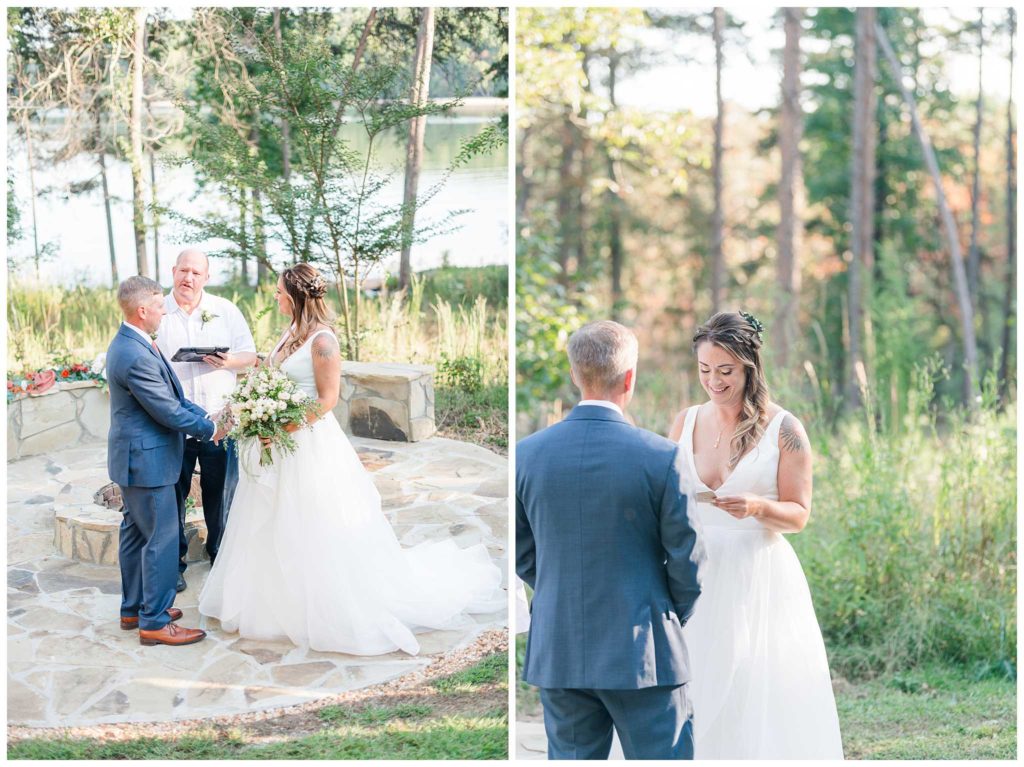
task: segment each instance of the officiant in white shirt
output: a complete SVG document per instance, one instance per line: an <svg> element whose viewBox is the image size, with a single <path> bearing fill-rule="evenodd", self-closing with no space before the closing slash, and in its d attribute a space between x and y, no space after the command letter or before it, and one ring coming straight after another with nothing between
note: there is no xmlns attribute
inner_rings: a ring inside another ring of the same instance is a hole
<svg viewBox="0 0 1024 767"><path fill-rule="evenodd" d="M207 293L204 288L209 280L209 260L202 251L188 248L180 253L172 270L173 289L165 298L165 314L157 334L157 345L169 361L182 347L227 347L228 353L205 357L203 362L170 362L181 382L187 398L213 415L221 410L235 386L237 374L256 363L257 357L253 336L241 312L230 300ZM186 587L184 577L187 542L184 531L185 501L189 494L193 472L198 461L204 514L207 531L206 549L212 563L215 559L238 478L238 462L234 440L226 440L220 445L188 438L185 443L184 457L177 486L179 513L179 561L178 592Z"/></svg>

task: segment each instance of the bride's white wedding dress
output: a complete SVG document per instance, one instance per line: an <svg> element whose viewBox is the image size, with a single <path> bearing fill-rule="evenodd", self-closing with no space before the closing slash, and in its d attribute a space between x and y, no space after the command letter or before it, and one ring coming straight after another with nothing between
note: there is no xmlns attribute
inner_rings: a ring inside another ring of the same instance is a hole
<svg viewBox="0 0 1024 767"><path fill-rule="evenodd" d="M695 755L696 759L843 759L842 742L825 649L804 573L793 549L783 535L769 530L754 518L738 520L709 503L695 503L695 514L702 527L707 559L701 570L702 593L684 631L693 676L686 691L693 704ZM785 411L773 417L758 445L743 457L715 494L735 495L747 492L774 500L778 499L779 432ZM688 409L680 442L685 483L687 474L696 491L711 490L698 477L693 456L693 432L698 407Z"/></svg>
<svg viewBox="0 0 1024 767"><path fill-rule="evenodd" d="M258 443L240 451L240 476L218 556L200 596L199 612L220 620L224 630L255 639L287 639L316 650L365 655L383 654L399 649L414 655L419 649L415 629L450 628L469 620L463 612L491 612L507 608L501 573L482 544L461 550L450 538L403 549L382 512L380 494L332 412L328 412L311 426L294 432L297 449L288 455L274 450L274 464L261 468L257 457ZM279 366L308 396L317 397L311 350L314 334Z"/></svg>

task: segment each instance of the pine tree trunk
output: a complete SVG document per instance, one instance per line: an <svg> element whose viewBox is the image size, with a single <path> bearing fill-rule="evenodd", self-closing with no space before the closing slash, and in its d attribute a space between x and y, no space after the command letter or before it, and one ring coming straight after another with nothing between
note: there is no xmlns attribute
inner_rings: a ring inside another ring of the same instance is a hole
<svg viewBox="0 0 1024 767"><path fill-rule="evenodd" d="M968 287L965 267L956 222L948 205L935 152L920 120L914 95L903 85L902 68L883 27L876 23L875 28L879 43L910 113L914 131L919 141L927 168L932 178L950 258L956 300L960 314L964 359L966 403L972 410L977 408L976 397L979 385L976 341L973 314Z"/></svg>
<svg viewBox="0 0 1024 767"><path fill-rule="evenodd" d="M607 162L609 197L608 211L609 219L609 251L612 307L611 316L615 320L620 319L623 301L623 288L622 281L624 262L623 229L623 217L621 193L617 180L615 164L611 155L606 152ZM609 103L612 111L617 110L616 89L619 59L612 54L608 63Z"/></svg>
<svg viewBox="0 0 1024 767"><path fill-rule="evenodd" d="M281 122L281 137L282 169L283 177L286 184L290 182L291 171L290 124L285 115ZM281 24L281 8L273 8L273 27L276 46L279 55L283 55L283 44Z"/></svg>
<svg viewBox="0 0 1024 767"><path fill-rule="evenodd" d="M266 284L269 272L267 266L266 244L261 193L254 187L251 191L252 214L253 222L254 251L257 267L257 285Z"/></svg>
<svg viewBox="0 0 1024 767"><path fill-rule="evenodd" d="M109 252L111 270L112 286L116 289L119 285L119 279L116 255L108 179L105 155L105 145L103 141L101 115L97 111L96 118L97 140L97 157L100 173Z"/></svg>
<svg viewBox="0 0 1024 767"><path fill-rule="evenodd" d="M983 64L984 42L984 10L982 7L979 11L978 32L979 43L978 58L978 92L976 102L976 116L973 132L973 157L974 161L971 203L971 236L968 254L967 272L969 291L975 312L980 311L979 281L980 265L980 256L978 242L980 182L980 161L981 131L983 115Z"/></svg>
<svg viewBox="0 0 1024 767"><path fill-rule="evenodd" d="M776 312L777 343L776 350L779 368L789 375L796 339L800 271L796 253L801 227L796 211L798 190L802 188L801 158L798 148L804 125L799 101L801 60L800 55L800 24L802 8L784 8L785 46L783 56L783 73L779 136L781 163L779 190L780 221L778 231L778 255L777 272L778 292Z"/></svg>
<svg viewBox="0 0 1024 767"><path fill-rule="evenodd" d="M571 107L565 105L560 125L561 150L557 188L557 214L559 231L558 246L558 259L560 267L560 280L565 284L569 278L569 266L573 236L572 227L573 192L571 180L575 153L575 134L571 120Z"/></svg>
<svg viewBox="0 0 1024 767"><path fill-rule="evenodd" d="M26 147L30 187L34 257L34 262L36 277L39 278L41 256L39 244L36 202L36 189L34 173L34 147L30 119L24 110L22 116L23 128L26 138Z"/></svg>
<svg viewBox="0 0 1024 767"><path fill-rule="evenodd" d="M158 205L158 196L156 180L155 151L151 149L149 153L150 178L151 190L151 203L153 207L152 218L153 241L154 251L154 277L158 282L160 279L159 229L160 221L156 206Z"/></svg>
<svg viewBox="0 0 1024 767"><path fill-rule="evenodd" d="M857 8L851 165L851 187L849 216L851 227L851 258L848 270L849 352L849 368L847 372L846 402L849 409L861 405L861 377L864 372L863 328L864 324L864 274L873 260L873 193L875 162L875 81L876 43L874 30L876 14L875 8Z"/></svg>
<svg viewBox="0 0 1024 767"><path fill-rule="evenodd" d="M240 278L243 285L248 285L248 257L249 245L247 233L247 196L244 188L239 188L238 192L239 196L239 235L240 261Z"/></svg>
<svg viewBox="0 0 1024 767"><path fill-rule="evenodd" d="M710 253L712 271L711 282L712 314L721 311L724 298L724 280L725 276L723 246L724 237L723 190L723 164L724 103L722 97L722 76L724 65L723 42L725 19L724 9L716 6L713 11L713 34L716 68L716 115L714 125L714 142L712 164L714 198L711 224Z"/></svg>
<svg viewBox="0 0 1024 767"><path fill-rule="evenodd" d="M1006 136L1006 194L1007 260L1002 312L1002 331L999 382L1002 403L1009 402L1011 365L1010 360L1014 347L1012 342L1015 325L1015 291L1017 278L1016 257L1016 219L1017 211L1016 198L1014 108L1013 99L1014 43L1016 28L1015 9L1008 9L1010 49L1009 55L1010 71L1006 118L1007 123Z"/></svg>
<svg viewBox="0 0 1024 767"><path fill-rule="evenodd" d="M424 114L411 120L407 142L404 192L403 199L403 226L404 234L400 265L399 287L404 289L409 286L411 279L411 249L414 236L416 200L421 169L427 118ZM432 7L421 8L414 64L412 90L410 98L412 104L417 107L425 105L429 97L429 84L433 51L435 13Z"/></svg>
<svg viewBox="0 0 1024 767"><path fill-rule="evenodd" d="M146 19L147 8L136 8L134 16L135 20L132 65L132 81L130 123L130 158L132 181L133 209L133 225L138 275L150 276L147 252L144 207L142 122L143 116L143 75Z"/></svg>

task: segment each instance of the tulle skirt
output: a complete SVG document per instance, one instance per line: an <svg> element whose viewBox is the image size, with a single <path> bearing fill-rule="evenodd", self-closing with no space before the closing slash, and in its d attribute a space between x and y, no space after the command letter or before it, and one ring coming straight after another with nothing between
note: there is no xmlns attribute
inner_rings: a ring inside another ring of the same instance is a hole
<svg viewBox="0 0 1024 767"><path fill-rule="evenodd" d="M684 629L693 675L687 691L693 703L695 754L696 759L843 759L839 724L823 640L813 609L807 582L795 552L782 535L766 530L744 530L706 525L702 531L708 559L702 569L702 591L694 613Z"/></svg>
<svg viewBox="0 0 1024 767"><path fill-rule="evenodd" d="M379 492L332 413L328 413L311 427L294 433L298 449L287 455L274 450L274 464L261 468L256 445L239 451L240 477L218 556L199 599L199 612L220 620L223 629L248 638L268 640L287 639L315 650L365 655L384 654L399 649L414 655L419 651L416 630L455 628L468 622L465 612L492 612L506 608L501 573L482 544L461 550L450 538L403 549L382 512Z"/></svg>

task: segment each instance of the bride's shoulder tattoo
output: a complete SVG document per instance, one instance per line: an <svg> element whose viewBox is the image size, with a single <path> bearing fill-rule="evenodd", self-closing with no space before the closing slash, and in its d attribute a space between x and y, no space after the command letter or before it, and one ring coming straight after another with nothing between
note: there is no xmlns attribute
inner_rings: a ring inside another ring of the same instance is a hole
<svg viewBox="0 0 1024 767"><path fill-rule="evenodd" d="M780 437L782 449L789 452L801 452L804 448L804 441L798 421L791 415L785 415L780 431Z"/></svg>
<svg viewBox="0 0 1024 767"><path fill-rule="evenodd" d="M313 340L313 351L316 356L324 360L330 360L336 358L339 354L339 348L337 340L333 335L327 334L322 334Z"/></svg>

